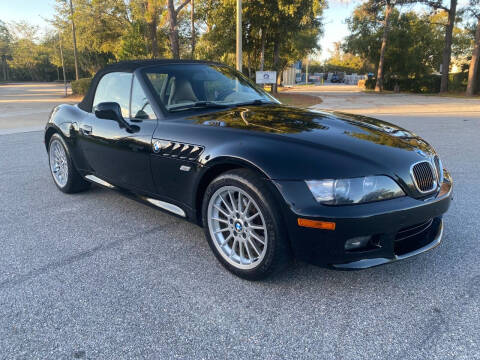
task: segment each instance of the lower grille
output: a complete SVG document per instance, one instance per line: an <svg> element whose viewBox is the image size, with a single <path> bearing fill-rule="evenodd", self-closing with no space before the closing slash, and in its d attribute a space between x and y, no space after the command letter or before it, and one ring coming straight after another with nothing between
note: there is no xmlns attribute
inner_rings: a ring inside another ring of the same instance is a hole
<svg viewBox="0 0 480 360"><path fill-rule="evenodd" d="M412 174L414 181L415 185L420 192L425 193L435 190L437 185L436 179L437 177L434 169L433 168L431 163L427 161L423 161L413 165L412 170Z"/></svg>
<svg viewBox="0 0 480 360"><path fill-rule="evenodd" d="M437 231L441 223L441 218L435 218L424 222L411 226L401 229L396 235L394 243L394 253L397 255L403 255L409 253L418 249L432 241L432 235Z"/></svg>
<svg viewBox="0 0 480 360"><path fill-rule="evenodd" d="M401 241L413 236L417 235L428 229L431 225L434 219L430 219L426 221L412 226L407 227L402 229L396 234L395 241Z"/></svg>

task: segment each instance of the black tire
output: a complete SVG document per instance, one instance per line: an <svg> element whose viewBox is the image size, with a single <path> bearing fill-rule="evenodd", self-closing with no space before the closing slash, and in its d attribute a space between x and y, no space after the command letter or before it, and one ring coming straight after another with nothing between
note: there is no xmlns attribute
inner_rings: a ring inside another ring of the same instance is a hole
<svg viewBox="0 0 480 360"><path fill-rule="evenodd" d="M202 220L205 233L207 239L210 247L221 264L232 273L242 278L250 280L257 280L262 279L287 267L291 259L291 252L285 227L275 197L265 183L255 172L245 169L237 169L222 174L216 178L210 183L205 192L202 207ZM210 231L208 218L209 204L212 197L217 191L226 186L233 186L239 188L247 193L256 203L263 216L268 234L268 243L262 260L253 269L241 269L234 266L225 259L215 244Z"/></svg>
<svg viewBox="0 0 480 360"><path fill-rule="evenodd" d="M48 149L49 159L49 164L50 172L53 178L54 182L58 189L65 193L75 193L79 192L84 191L90 188L91 183L87 181L79 174L74 165L71 157L69 149L63 138L57 132L51 136L49 143ZM67 176L67 182L63 185L56 180L52 170L51 161L50 151L52 150L52 146L53 142L61 144L61 145L65 151L66 157L66 162L68 167Z"/></svg>

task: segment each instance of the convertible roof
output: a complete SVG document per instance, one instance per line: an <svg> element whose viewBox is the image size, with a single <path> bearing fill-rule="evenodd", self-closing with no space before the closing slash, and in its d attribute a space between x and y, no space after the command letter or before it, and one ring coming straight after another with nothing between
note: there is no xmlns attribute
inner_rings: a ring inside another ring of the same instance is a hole
<svg viewBox="0 0 480 360"><path fill-rule="evenodd" d="M97 72L93 78L89 88L82 101L77 105L81 109L90 112L92 109L93 102L96 88L100 79L106 74L112 72L133 72L140 68L158 65L179 64L214 64L221 65L218 63L210 61L191 60L159 59L153 60L138 60L124 61L107 65L107 66Z"/></svg>

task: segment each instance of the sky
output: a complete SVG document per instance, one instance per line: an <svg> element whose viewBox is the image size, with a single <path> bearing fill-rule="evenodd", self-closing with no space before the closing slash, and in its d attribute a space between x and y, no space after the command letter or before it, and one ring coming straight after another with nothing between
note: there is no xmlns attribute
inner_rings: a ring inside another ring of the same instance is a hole
<svg viewBox="0 0 480 360"><path fill-rule="evenodd" d="M354 3L350 1L329 1L329 7L324 12L323 21L324 19L324 33L323 37L320 41L321 49L320 59L324 60L330 57L330 51L333 50L333 43L340 41L349 34L345 19L350 16L354 8L359 3Z"/></svg>
<svg viewBox="0 0 480 360"><path fill-rule="evenodd" d="M54 10L55 0L0 0L0 20L7 22L24 20L32 24L39 25L43 31L48 25L44 20L52 17Z"/></svg>

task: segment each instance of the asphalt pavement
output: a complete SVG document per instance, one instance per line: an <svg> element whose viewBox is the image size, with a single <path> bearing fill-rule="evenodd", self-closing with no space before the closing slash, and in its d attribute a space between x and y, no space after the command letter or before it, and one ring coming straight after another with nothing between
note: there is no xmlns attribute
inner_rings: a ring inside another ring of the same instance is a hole
<svg viewBox="0 0 480 360"><path fill-rule="evenodd" d="M111 191L95 187L86 193L67 195L57 190L50 175L41 131L19 132L0 136L0 359L230 359L251 358L274 359L480 359L480 190L480 114L470 112L432 116L406 113L383 113L378 116L412 130L422 136L436 148L455 180L455 198L446 217L443 243L435 250L404 261L366 270L345 272L325 269L298 262L281 274L262 282L248 282L231 275L215 260L199 227L141 204Z"/></svg>

